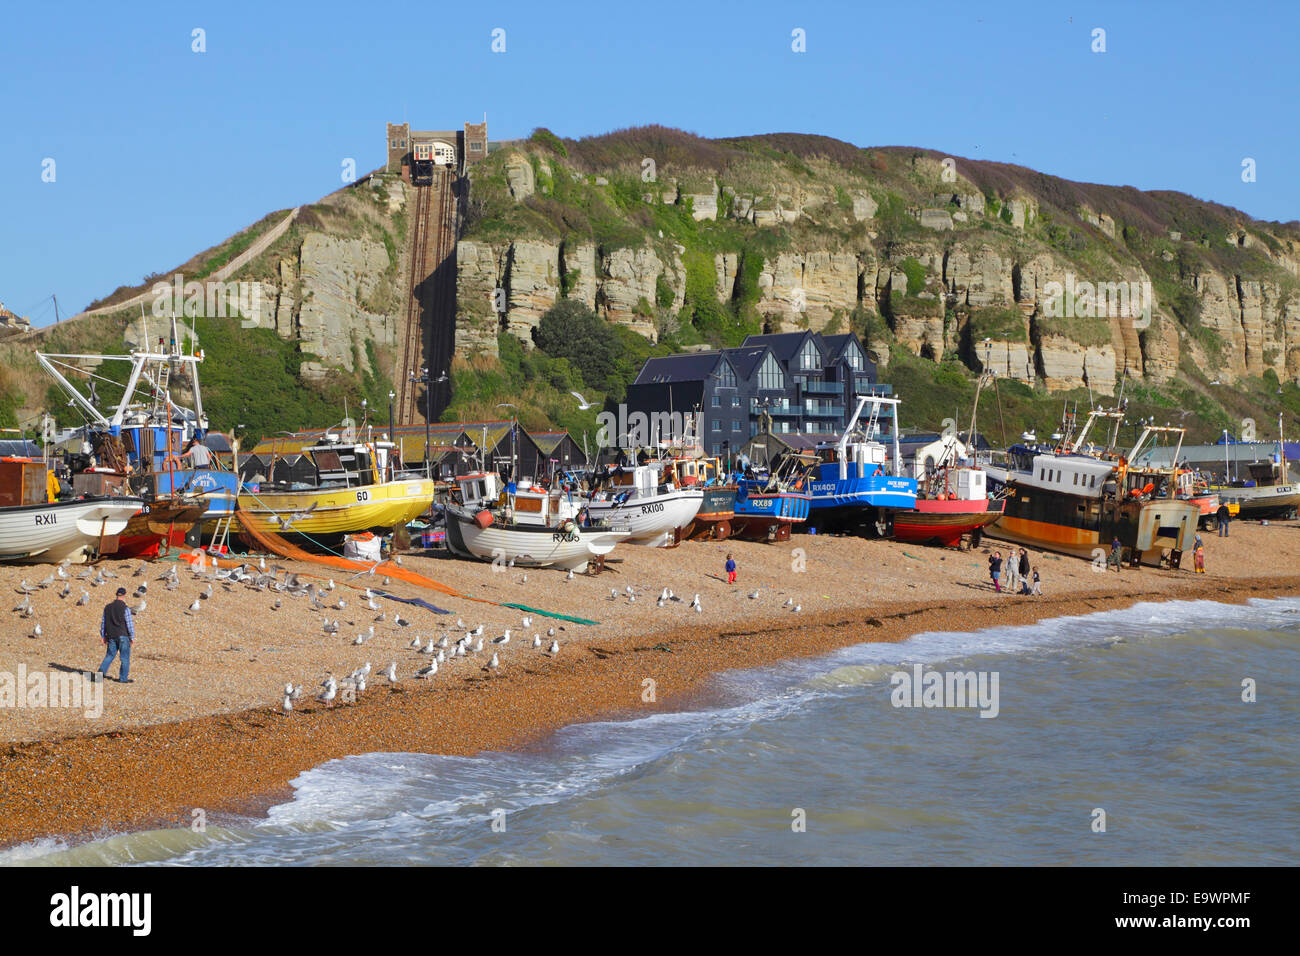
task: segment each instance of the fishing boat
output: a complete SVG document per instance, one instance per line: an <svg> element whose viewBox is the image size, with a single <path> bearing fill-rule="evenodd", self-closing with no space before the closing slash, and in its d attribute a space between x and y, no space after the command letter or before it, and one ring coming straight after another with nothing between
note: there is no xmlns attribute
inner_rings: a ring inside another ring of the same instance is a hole
<svg viewBox="0 0 1300 956"><path fill-rule="evenodd" d="M1300 485L1290 479L1283 451L1274 455L1270 460L1250 463L1247 467L1249 478L1235 480L1229 483L1211 487L1223 504L1238 505L1240 517L1257 519L1278 518L1295 518L1300 507Z"/></svg>
<svg viewBox="0 0 1300 956"><path fill-rule="evenodd" d="M818 462L808 484L811 497L809 522L820 529L857 531L870 530L884 536L898 511L914 508L917 491L916 480L901 475L901 459L898 446L898 399L863 395L843 433L837 441L817 445ZM873 437L880 433L881 412L886 407L894 409L892 458L884 445ZM871 411L865 425L857 430L863 409L869 404Z"/></svg>
<svg viewBox="0 0 1300 956"><path fill-rule="evenodd" d="M1004 501L990 498L987 488L987 474L978 466L944 465L921 483L914 509L893 513L893 531L895 539L901 542L929 544L951 547L958 546L965 535L970 535L972 545L977 545L984 530L1003 515Z"/></svg>
<svg viewBox="0 0 1300 956"><path fill-rule="evenodd" d="M36 353L39 362L85 419L85 424L53 437L69 471L74 494L140 496L146 504L123 531L116 554L123 557L154 557L164 547L181 546L201 522L227 518L234 512L238 480L233 470L223 469L216 461L207 443L226 440L211 431L203 409L198 367L205 360L190 331L188 349L173 317L170 345L159 339L156 349L137 349L125 355ZM191 440L203 445L211 465L188 464L182 454ZM99 389L122 390L115 405L110 398L101 412ZM176 392L187 392L194 403L192 409L176 402ZM119 363L129 366L117 376Z"/></svg>
<svg viewBox="0 0 1300 956"><path fill-rule="evenodd" d="M1171 470L1130 465L1154 432L1176 432L1180 448L1183 429L1146 427L1128 456L1117 456L1112 452L1124 417L1122 410L1093 409L1077 439L1066 433L1057 447L1023 443L1008 448L1004 461L986 464L990 490L1006 499L1003 515L986 530L990 536L1015 543L1104 561L1115 538L1130 561L1159 566L1167 552L1180 554L1192 546L1200 512L1196 506L1173 497L1175 482ZM1104 447L1098 448L1087 441L1094 423L1104 420L1112 422L1113 432Z"/></svg>
<svg viewBox="0 0 1300 956"><path fill-rule="evenodd" d="M525 482L503 487L500 476L492 472L476 472L457 478L459 501L445 504L448 549L459 556L527 567L552 567L564 570L584 570L592 560L601 559L630 534L627 530L603 521L589 519L581 499L559 486L547 489Z"/></svg>
<svg viewBox="0 0 1300 956"><path fill-rule="evenodd" d="M145 505L142 498L126 495L70 497L64 500L51 500L47 466L42 460L30 458L6 458L0 461L0 561L38 563L83 562L92 555L110 553L117 548L117 536L126 528L128 521Z"/></svg>
<svg viewBox="0 0 1300 956"><path fill-rule="evenodd" d="M815 456L787 453L776 461L774 469L767 473L746 472L738 478L732 532L735 537L770 542L788 540L793 527L807 521L813 496L806 489L818 460Z"/></svg>
<svg viewBox="0 0 1300 956"><path fill-rule="evenodd" d="M386 533L424 513L433 501L434 481L418 477L394 477L392 452L394 443L381 439L359 439L350 423L338 431L327 431L319 442L302 448L300 453L313 465L313 481L245 482L238 497L238 517L241 524L255 532L289 534L323 546L337 545L345 535L363 532Z"/></svg>
<svg viewBox="0 0 1300 956"><path fill-rule="evenodd" d="M616 519L628 532L629 543L653 546L670 546L677 543L680 530L688 527L697 515L703 500L703 491L697 480L685 485L679 473L682 463L676 458L643 459L636 461L625 461L610 465L593 473L587 507L593 521Z"/></svg>

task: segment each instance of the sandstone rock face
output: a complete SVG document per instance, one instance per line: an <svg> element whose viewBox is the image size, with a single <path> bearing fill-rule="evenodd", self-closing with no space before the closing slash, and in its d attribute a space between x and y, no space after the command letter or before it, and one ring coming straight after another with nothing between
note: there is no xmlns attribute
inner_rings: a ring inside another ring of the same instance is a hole
<svg viewBox="0 0 1300 956"><path fill-rule="evenodd" d="M928 208L921 210L918 217L921 226L936 230L953 230L953 219L948 210Z"/></svg>
<svg viewBox="0 0 1300 956"><path fill-rule="evenodd" d="M517 202L527 198L533 194L536 187L534 171L531 163L526 157L517 155L510 158L505 165L505 173L508 187L511 197Z"/></svg>
<svg viewBox="0 0 1300 956"><path fill-rule="evenodd" d="M275 308L275 329L282 338L289 339L295 334L294 313L295 304L294 291L297 280L297 261L287 257L279 262L279 286Z"/></svg>
<svg viewBox="0 0 1300 956"><path fill-rule="evenodd" d="M964 304L977 308L998 304L1009 303L1014 300L1011 264L1003 261L990 245L985 244L974 249L957 245L946 254L942 267L943 282L948 292L956 295L958 304Z"/></svg>
<svg viewBox="0 0 1300 956"><path fill-rule="evenodd" d="M878 204L870 195L860 194L854 196L852 200L852 214L855 220L860 221L874 218L878 208Z"/></svg>
<svg viewBox="0 0 1300 956"><path fill-rule="evenodd" d="M302 288L302 299L298 314L297 329L301 350L319 356L321 361L305 362L302 367L303 375L309 379L322 377L331 365L351 371L370 372L364 342L369 339L382 346L391 346L395 343L396 323L393 317L365 312L358 303L365 300L375 289L390 264L384 245L365 239L341 239L317 233L308 233L300 249L298 270Z"/></svg>
<svg viewBox="0 0 1300 956"><path fill-rule="evenodd" d="M837 310L848 315L856 306L859 276L861 268L858 258L852 254L819 250L803 253L780 253L774 262L766 262L758 283L762 294L758 308L761 313L775 320L778 327L787 332L802 327L818 330L824 329Z"/></svg>
<svg viewBox="0 0 1300 956"><path fill-rule="evenodd" d="M980 343L974 350L974 359L979 371L987 370L1000 377L1009 378L1033 384L1035 377L1034 358L1029 345L1024 342L1000 340Z"/></svg>
<svg viewBox="0 0 1300 956"><path fill-rule="evenodd" d="M567 298L579 300L589 307L594 309L598 283L595 245L588 243L566 243L561 247L561 274L570 286ZM576 280L572 277L576 270Z"/></svg>
<svg viewBox="0 0 1300 956"><path fill-rule="evenodd" d="M704 220L716 220L718 211L718 189L716 181L710 179L709 183L710 189L704 192L682 194L682 201L689 199L692 204L692 218L697 221Z"/></svg>
<svg viewBox="0 0 1300 956"><path fill-rule="evenodd" d="M458 354L469 355L483 353L498 356L497 334L499 330L499 319L494 309L494 290L504 287L504 248L462 239L457 246L457 317L455 333L455 349Z"/></svg>
<svg viewBox="0 0 1300 956"><path fill-rule="evenodd" d="M1109 395L1113 394L1117 378L1115 351L1112 345L1083 347L1067 338L1055 334L1041 337L1038 346L1038 354L1045 382L1050 390L1063 390L1090 385L1094 392Z"/></svg>
<svg viewBox="0 0 1300 956"><path fill-rule="evenodd" d="M732 298L735 288L736 280L739 270L740 255L734 253L715 254L715 292L719 302L726 302Z"/></svg>
<svg viewBox="0 0 1300 956"><path fill-rule="evenodd" d="M557 244L538 241L519 241L511 244L507 257L507 311L505 319L505 329L515 335L527 346L532 345L532 332L543 314L557 302L560 288L559 249Z"/></svg>
<svg viewBox="0 0 1300 956"><path fill-rule="evenodd" d="M1154 384L1162 384L1173 380L1177 375L1181 353L1180 342L1176 322L1164 316L1155 316L1151 326L1141 332L1142 351L1144 359L1142 372L1145 378Z"/></svg>
<svg viewBox="0 0 1300 956"><path fill-rule="evenodd" d="M665 271L665 265L652 249L643 247L638 249L620 248L603 257L601 264L601 281L596 297L596 309L609 321L628 326L653 341L658 335L651 315L645 314L646 305L654 306L658 276ZM680 289L685 282L675 282L673 288ZM681 308L680 303L675 301L674 310Z"/></svg>

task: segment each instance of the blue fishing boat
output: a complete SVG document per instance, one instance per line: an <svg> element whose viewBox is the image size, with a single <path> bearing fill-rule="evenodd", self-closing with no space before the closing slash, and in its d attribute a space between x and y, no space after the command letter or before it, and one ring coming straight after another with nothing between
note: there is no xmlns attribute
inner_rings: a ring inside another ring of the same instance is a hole
<svg viewBox="0 0 1300 956"><path fill-rule="evenodd" d="M876 396L860 396L857 408L838 441L818 444L817 461L807 485L811 498L810 525L816 528L853 531L870 530L880 535L888 535L894 512L914 509L917 495L916 479L902 476L898 437L897 409L901 400ZM885 445L873 438L880 432L881 410L887 407L893 407L893 455L888 455ZM869 403L871 410L865 425L855 432L864 408Z"/></svg>
<svg viewBox="0 0 1300 956"><path fill-rule="evenodd" d="M807 489L810 477L809 470L817 460L805 455L789 454L783 458L776 469L769 474L751 473L738 477L732 525L732 536L754 540L776 541L789 539L792 526L808 520L812 498Z"/></svg>

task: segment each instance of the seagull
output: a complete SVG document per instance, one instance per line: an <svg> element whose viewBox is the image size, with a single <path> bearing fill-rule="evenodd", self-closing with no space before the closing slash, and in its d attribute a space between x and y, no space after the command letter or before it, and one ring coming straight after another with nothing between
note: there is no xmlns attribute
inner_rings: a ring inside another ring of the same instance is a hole
<svg viewBox="0 0 1300 956"><path fill-rule="evenodd" d="M39 585L40 588L45 588L52 584L55 579L55 575L51 574L41 581Z"/></svg>
<svg viewBox="0 0 1300 956"><path fill-rule="evenodd" d="M29 584L24 578L19 585L21 591L26 594L30 594L35 588Z"/></svg>
<svg viewBox="0 0 1300 956"><path fill-rule="evenodd" d="M34 638L39 638L42 634L42 628L39 623L34 626L33 634L31 636Z"/></svg>
<svg viewBox="0 0 1300 956"><path fill-rule="evenodd" d="M212 595L213 591L211 582L209 582L206 587L204 592L202 592L200 596L204 599L210 599Z"/></svg>
<svg viewBox="0 0 1300 956"><path fill-rule="evenodd" d="M454 652L453 656L464 657L467 655L467 645L463 643L458 643Z"/></svg>
<svg viewBox="0 0 1300 956"><path fill-rule="evenodd" d="M328 681L322 694L318 695L316 701L324 703L328 707L332 707L337 693L337 685L331 677Z"/></svg>
<svg viewBox="0 0 1300 956"><path fill-rule="evenodd" d="M558 640L553 640L548 651L550 655L554 656L558 654L559 650L559 645Z"/></svg>
<svg viewBox="0 0 1300 956"><path fill-rule="evenodd" d="M570 569L567 574L566 580L573 580L575 576L574 570Z"/></svg>
<svg viewBox="0 0 1300 956"><path fill-rule="evenodd" d="M484 645L483 639L480 637L475 647L474 646L474 651L476 654L482 652Z"/></svg>
<svg viewBox="0 0 1300 956"><path fill-rule="evenodd" d="M486 671L490 669L495 670L499 670L500 664L498 654L494 652L488 665L482 669Z"/></svg>
<svg viewBox="0 0 1300 956"><path fill-rule="evenodd" d="M447 658L445 650L440 649L437 654L436 659L439 663L444 663Z"/></svg>
<svg viewBox="0 0 1300 956"><path fill-rule="evenodd" d="M482 634L484 629L484 625L480 623L474 630L470 632L472 636L477 637Z"/></svg>
<svg viewBox="0 0 1300 956"><path fill-rule="evenodd" d="M525 616L522 620L522 625L525 629L531 626L532 619L531 616Z"/></svg>
<svg viewBox="0 0 1300 956"><path fill-rule="evenodd" d="M395 617L395 624L400 627L404 627L409 626L410 622L406 620L399 616Z"/></svg>
<svg viewBox="0 0 1300 956"><path fill-rule="evenodd" d="M462 618L458 618L456 625L457 629L464 630L466 626L464 623Z"/></svg>
<svg viewBox="0 0 1300 956"><path fill-rule="evenodd" d="M411 643L408 646L409 649L420 649L422 645L421 639L417 636L418 637L413 638Z"/></svg>
<svg viewBox="0 0 1300 956"><path fill-rule="evenodd" d="M540 647L542 642L540 635L535 633L533 636L532 646L535 648Z"/></svg>
<svg viewBox="0 0 1300 956"><path fill-rule="evenodd" d="M694 596L692 603L692 607L698 609L700 606L700 596L697 592Z"/></svg>
<svg viewBox="0 0 1300 956"><path fill-rule="evenodd" d="M29 595L26 595L18 605L14 607L14 611L21 612L26 612L31 606L31 600Z"/></svg>
<svg viewBox="0 0 1300 956"><path fill-rule="evenodd" d="M83 606L89 603L90 597L89 593L87 591L83 590L80 597L77 602L77 606Z"/></svg>
<svg viewBox="0 0 1300 956"><path fill-rule="evenodd" d="M507 629L502 635L492 639L492 643L503 645L509 643L510 639L510 631Z"/></svg>
<svg viewBox="0 0 1300 956"><path fill-rule="evenodd" d="M282 606L282 600L277 598L272 606L272 610L279 610Z"/></svg>
<svg viewBox="0 0 1300 956"><path fill-rule="evenodd" d="M788 598L786 602L782 605L788 607L794 604L793 598Z"/></svg>
<svg viewBox="0 0 1300 956"><path fill-rule="evenodd" d="M64 565L60 564L56 569L56 574L59 579L66 579L70 576L67 573Z"/></svg>
<svg viewBox="0 0 1300 956"><path fill-rule="evenodd" d="M614 600L618 598L618 593L617 589L611 589L610 596L610 600Z"/></svg>
<svg viewBox="0 0 1300 956"><path fill-rule="evenodd" d="M793 608L793 612L796 613L801 611L801 605L797 605Z"/></svg>
<svg viewBox="0 0 1300 956"><path fill-rule="evenodd" d="M549 637L554 637L555 633L555 629L552 625L552 627L548 628L547 635Z"/></svg>
<svg viewBox="0 0 1300 956"><path fill-rule="evenodd" d="M284 695L291 700L295 700L300 698L302 688L300 684L296 687L291 681L286 684L284 691Z"/></svg>
<svg viewBox="0 0 1300 956"><path fill-rule="evenodd" d="M396 661L392 661L384 675L390 685L395 685L398 683L397 670L397 665Z"/></svg>
<svg viewBox="0 0 1300 956"><path fill-rule="evenodd" d="M327 617L324 624L323 629L325 633L333 634L338 632L339 628L339 622L336 620L331 623Z"/></svg>
<svg viewBox="0 0 1300 956"><path fill-rule="evenodd" d="M448 634L444 633L441 640L438 645L440 647L446 649L449 645L449 638Z"/></svg>
<svg viewBox="0 0 1300 956"><path fill-rule="evenodd" d="M133 573L132 577L139 577L145 574L147 566L147 562L142 562ZM63 572L60 566L59 572L59 576L62 577L66 576Z"/></svg>
<svg viewBox="0 0 1300 956"><path fill-rule="evenodd" d="M65 581L62 589L59 595L62 598L67 597L70 592L71 586L70 581Z"/></svg>
<svg viewBox="0 0 1300 956"><path fill-rule="evenodd" d="M346 601L341 597L337 599L336 605L336 609L341 610L346 608Z"/></svg>
<svg viewBox="0 0 1300 956"><path fill-rule="evenodd" d="M758 599L760 592L757 590L751 593L747 596L751 599Z"/></svg>
<svg viewBox="0 0 1300 956"><path fill-rule="evenodd" d="M365 636L361 634L358 634L352 643L355 647L363 644L365 640Z"/></svg>
<svg viewBox="0 0 1300 956"><path fill-rule="evenodd" d="M435 644L433 638L429 638L428 644L419 652L426 654L434 654Z"/></svg>
<svg viewBox="0 0 1300 956"><path fill-rule="evenodd" d="M197 597L188 609L192 612L198 612L201 607L201 602Z"/></svg>
<svg viewBox="0 0 1300 956"><path fill-rule="evenodd" d="M425 667L416 672L415 676L422 679L429 678L436 675L438 668L438 662L433 660Z"/></svg>
<svg viewBox="0 0 1300 956"><path fill-rule="evenodd" d="M147 601L142 599L139 604L136 608L132 609L133 614L138 615L143 613L146 609L147 605Z"/></svg>
<svg viewBox="0 0 1300 956"><path fill-rule="evenodd" d="M287 694L283 697L282 708L285 713L292 712L293 708L292 698Z"/></svg>
<svg viewBox="0 0 1300 956"><path fill-rule="evenodd" d="M579 410L586 410L593 407L593 403L589 402L579 393L571 390L570 394L577 398L579 405Z"/></svg>

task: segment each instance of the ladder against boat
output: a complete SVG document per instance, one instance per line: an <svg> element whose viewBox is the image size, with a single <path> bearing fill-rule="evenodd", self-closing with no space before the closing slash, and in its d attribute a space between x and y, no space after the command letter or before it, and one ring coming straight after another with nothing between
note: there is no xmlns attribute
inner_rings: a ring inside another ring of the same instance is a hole
<svg viewBox="0 0 1300 956"><path fill-rule="evenodd" d="M216 521L210 542L206 550L209 554L222 555L229 553L229 537L232 525L235 520L235 512L225 512Z"/></svg>

